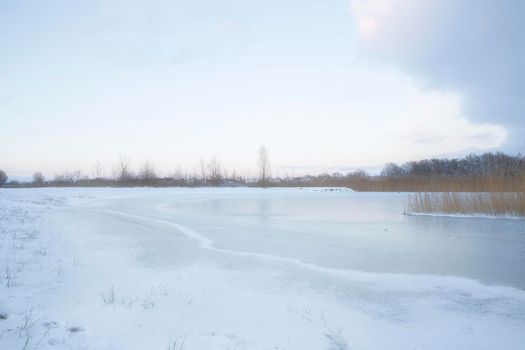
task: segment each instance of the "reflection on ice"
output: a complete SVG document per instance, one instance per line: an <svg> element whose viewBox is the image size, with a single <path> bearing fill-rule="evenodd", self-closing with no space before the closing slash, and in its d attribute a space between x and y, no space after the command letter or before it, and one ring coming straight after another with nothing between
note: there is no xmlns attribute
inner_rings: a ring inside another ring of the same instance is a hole
<svg viewBox="0 0 525 350"><path fill-rule="evenodd" d="M169 205L170 212L165 216L195 228L214 241L216 246L242 251L258 252L283 257L290 257L321 266L365 271L449 275L466 277L492 284L501 284L525 289L525 223L520 220L405 216L402 211L407 195L384 193L316 193L264 194L257 196L231 196L234 198L215 198L189 204L180 203Z"/></svg>

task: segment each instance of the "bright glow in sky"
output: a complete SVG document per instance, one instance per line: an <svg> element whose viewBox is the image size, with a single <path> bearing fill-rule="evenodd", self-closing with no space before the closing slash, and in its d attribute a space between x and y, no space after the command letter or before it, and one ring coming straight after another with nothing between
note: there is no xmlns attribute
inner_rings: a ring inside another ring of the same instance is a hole
<svg viewBox="0 0 525 350"><path fill-rule="evenodd" d="M303 172L380 166L389 160L398 162L436 156L460 155L470 152L499 149L509 144L510 136L523 127L522 117L494 118L470 115L470 102L478 97L467 85L440 83L423 79L438 74L428 69L407 70L407 59L398 52L412 54L421 38L411 37L408 44L399 39L406 37L405 30L425 27L418 18L426 18L428 10L414 0L306 1L221 0L173 1L100 0L96 1L6 1L0 2L0 165L11 177L26 176L39 169L49 176L67 169L80 169L89 175L98 161L109 176L119 156L127 155L135 166L149 159L163 175L173 171L177 165L193 170L201 159L216 155L227 168L249 173L255 170L257 148L262 143L269 147L274 173L280 174L290 169L299 169ZM397 24L396 16L406 16L412 20ZM384 36L385 30L397 37ZM425 40L438 37L430 34Z"/></svg>

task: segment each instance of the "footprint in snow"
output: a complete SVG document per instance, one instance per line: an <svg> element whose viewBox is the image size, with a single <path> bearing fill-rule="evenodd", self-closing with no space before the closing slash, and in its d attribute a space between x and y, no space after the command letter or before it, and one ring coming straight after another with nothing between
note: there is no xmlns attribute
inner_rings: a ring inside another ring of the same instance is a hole
<svg viewBox="0 0 525 350"><path fill-rule="evenodd" d="M86 330L82 327L76 326L71 327L67 328L67 331L73 334L76 333L83 332Z"/></svg>

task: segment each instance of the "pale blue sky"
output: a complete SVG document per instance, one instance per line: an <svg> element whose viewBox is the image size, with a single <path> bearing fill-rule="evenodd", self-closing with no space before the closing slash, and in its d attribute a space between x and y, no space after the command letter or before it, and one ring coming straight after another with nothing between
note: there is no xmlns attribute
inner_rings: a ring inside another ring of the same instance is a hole
<svg viewBox="0 0 525 350"><path fill-rule="evenodd" d="M0 165L11 177L26 176L39 169L49 176L66 169L80 169L89 175L98 160L109 176L120 154L128 156L136 166L149 159L165 175L179 165L193 170L201 159L216 155L226 167L247 173L254 172L257 146L264 144L270 148L274 173L303 172L378 166L386 162L500 149L516 152L523 149L524 101L523 8L518 0L484 3L472 0L444 1L388 0L266 1L260 0L132 1L13 1L0 1Z"/></svg>

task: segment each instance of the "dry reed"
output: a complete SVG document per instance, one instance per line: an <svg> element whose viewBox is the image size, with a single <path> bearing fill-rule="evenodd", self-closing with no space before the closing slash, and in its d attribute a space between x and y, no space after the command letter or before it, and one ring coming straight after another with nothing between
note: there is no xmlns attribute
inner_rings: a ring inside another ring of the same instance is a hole
<svg viewBox="0 0 525 350"><path fill-rule="evenodd" d="M482 215L500 217L525 217L525 192L421 192L410 195L407 208L407 213L412 214L422 213L425 214L442 214L465 215Z"/></svg>
<svg viewBox="0 0 525 350"><path fill-rule="evenodd" d="M347 187L357 191L396 192L525 192L525 175L518 176L414 176L386 177L376 176L339 178L335 177L300 178L291 180L273 181L272 186L286 186Z"/></svg>

